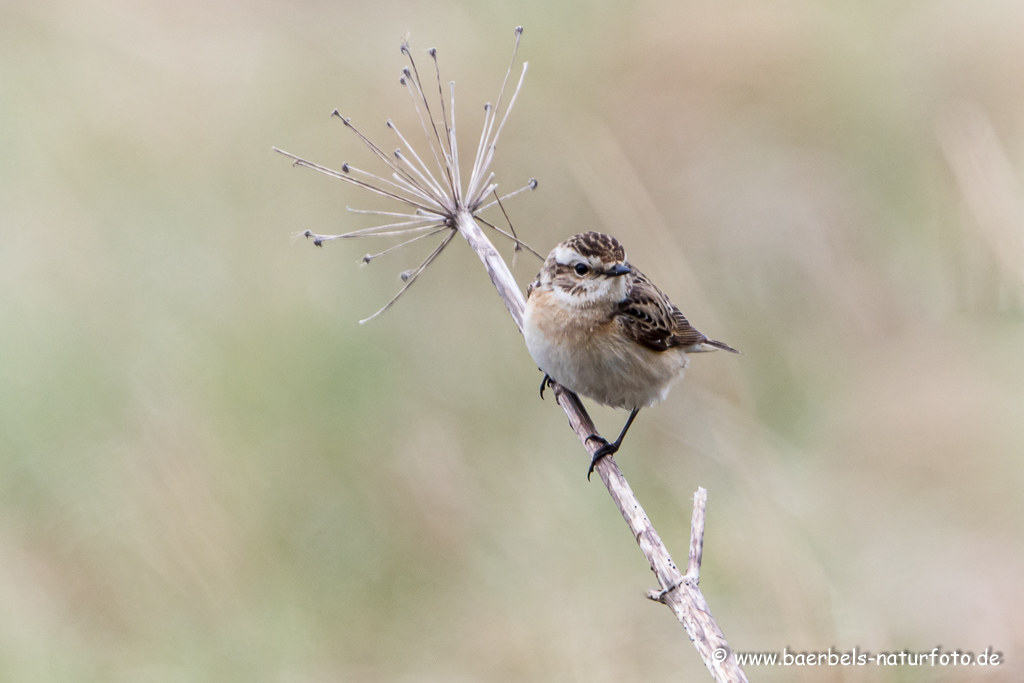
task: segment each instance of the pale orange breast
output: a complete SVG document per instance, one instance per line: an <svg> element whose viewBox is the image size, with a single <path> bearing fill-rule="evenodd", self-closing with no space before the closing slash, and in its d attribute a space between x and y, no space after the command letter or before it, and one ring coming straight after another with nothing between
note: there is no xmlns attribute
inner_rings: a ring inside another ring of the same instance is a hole
<svg viewBox="0 0 1024 683"><path fill-rule="evenodd" d="M681 375L686 363L685 353L680 349L657 352L640 345L625 335L610 315L585 307L566 308L551 292L534 291L528 303L524 324L524 336L530 353L541 368L562 385L606 405L625 408L643 407L664 399L670 384Z"/></svg>
<svg viewBox="0 0 1024 683"><path fill-rule="evenodd" d="M550 291L534 291L528 303L531 321L537 331L552 343L573 345L586 344L596 335L609 334L615 329L615 321L606 314L589 308L577 308L570 310L561 305Z"/></svg>

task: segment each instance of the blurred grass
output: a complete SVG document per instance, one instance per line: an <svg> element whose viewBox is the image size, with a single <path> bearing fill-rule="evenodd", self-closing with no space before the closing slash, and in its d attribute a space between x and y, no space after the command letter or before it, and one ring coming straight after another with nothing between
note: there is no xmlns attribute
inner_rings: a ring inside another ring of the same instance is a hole
<svg viewBox="0 0 1024 683"><path fill-rule="evenodd" d="M531 69L497 161L506 190L537 176L540 190L508 206L519 233L540 251L585 228L612 231L702 330L742 348L743 357L700 357L666 403L641 415L620 462L670 549L685 553L692 491L710 489L703 589L736 650L996 648L1008 663L998 669L753 669L752 680L1016 680L1022 673L1024 388L1020 207L1024 10L1013 2L857 3L391 3L207 4L103 1L0 4L0 679L24 681L263 681L702 680L707 674L669 614L640 598L654 582L602 488L584 483L585 460L557 407L535 399L539 376L474 257L457 242L392 311L366 327L355 323L389 298L415 253L357 268L367 244L331 244L321 251L289 235L362 225L344 207L374 204L269 152L273 144L332 166L366 157L329 113L335 106L380 138L385 117L408 117L406 96L396 86L399 37L410 31L414 49L438 46L446 76L458 80L463 139L474 139L480 103L493 98L519 23ZM612 433L625 415L598 408L598 425ZM537 264L521 255L514 272L526 284Z"/></svg>

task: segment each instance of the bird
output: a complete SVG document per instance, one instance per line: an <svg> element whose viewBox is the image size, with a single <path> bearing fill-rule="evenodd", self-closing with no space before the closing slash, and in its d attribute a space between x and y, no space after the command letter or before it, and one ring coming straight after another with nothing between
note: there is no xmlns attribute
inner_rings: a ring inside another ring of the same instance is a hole
<svg viewBox="0 0 1024 683"><path fill-rule="evenodd" d="M612 443L594 433L587 438L602 444L593 454L587 477L602 458L616 453L640 410L665 400L674 381L681 378L688 364L688 354L721 350L740 353L726 343L709 338L691 325L684 315L652 281L628 261L625 250L616 238L593 230L576 235L557 245L549 254L535 280L527 287L527 300L523 318L523 333L528 351L544 376L540 388L541 398L552 380L572 391L609 407L631 410L619 437Z"/></svg>

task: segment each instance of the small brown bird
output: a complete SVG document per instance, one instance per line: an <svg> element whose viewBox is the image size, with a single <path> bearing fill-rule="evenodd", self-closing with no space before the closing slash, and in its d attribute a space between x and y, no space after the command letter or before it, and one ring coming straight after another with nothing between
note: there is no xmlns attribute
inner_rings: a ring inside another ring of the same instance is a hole
<svg viewBox="0 0 1024 683"><path fill-rule="evenodd" d="M718 350L739 353L725 343L711 339L692 327L682 313L646 276L626 261L626 252L616 239L603 233L589 232L573 236L553 249L535 280L528 286L523 328L527 349L545 376L541 386L541 396L550 379L573 391L608 406L632 411L618 438L611 443L596 435L589 437L604 443L593 455L587 478L601 458L616 452L640 409L666 399L672 382L681 377L688 364L687 354Z"/></svg>

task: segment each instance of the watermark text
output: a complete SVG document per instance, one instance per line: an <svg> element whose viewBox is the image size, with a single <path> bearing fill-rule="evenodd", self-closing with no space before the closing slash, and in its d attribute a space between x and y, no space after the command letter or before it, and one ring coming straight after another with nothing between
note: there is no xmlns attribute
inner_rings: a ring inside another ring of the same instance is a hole
<svg viewBox="0 0 1024 683"><path fill-rule="evenodd" d="M795 651L785 648L780 652L734 652L737 662L741 666L919 666L936 667L959 666L1000 666L1004 661L1002 653L990 647L979 653L961 650L944 650L940 645L929 651L916 651L904 650L893 652L870 652L855 647L848 650L829 648L825 651ZM713 651L715 661L724 661L729 655L727 648L718 648Z"/></svg>

